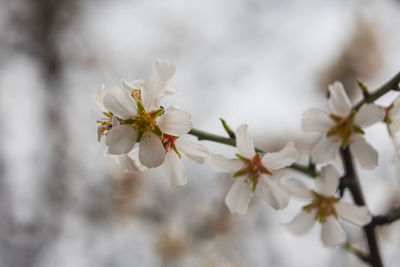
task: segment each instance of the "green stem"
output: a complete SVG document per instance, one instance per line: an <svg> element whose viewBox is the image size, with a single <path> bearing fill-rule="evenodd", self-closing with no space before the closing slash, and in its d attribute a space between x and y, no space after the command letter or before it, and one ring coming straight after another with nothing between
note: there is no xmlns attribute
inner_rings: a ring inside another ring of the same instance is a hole
<svg viewBox="0 0 400 267"><path fill-rule="evenodd" d="M392 90L400 90L399 86L400 80L400 72L399 72L390 80L375 91L374 93L370 94L366 97L354 107L355 110L359 110L363 104L368 103L372 103L379 98L388 92Z"/></svg>
<svg viewBox="0 0 400 267"><path fill-rule="evenodd" d="M229 138L210 133L200 130L194 128L188 133L190 134L197 137L199 141L200 140L206 140L228 145L232 146L236 146L236 140L232 138ZM311 165L309 166L304 166L295 163L288 167L291 168L295 170L311 177L316 177L318 174ZM266 152L258 148L255 148L256 152L262 153L262 154Z"/></svg>

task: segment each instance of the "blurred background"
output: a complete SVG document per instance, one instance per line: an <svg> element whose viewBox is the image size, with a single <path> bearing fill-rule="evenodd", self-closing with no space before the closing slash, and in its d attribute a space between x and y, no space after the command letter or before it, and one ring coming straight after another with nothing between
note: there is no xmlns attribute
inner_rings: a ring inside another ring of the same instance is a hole
<svg viewBox="0 0 400 267"><path fill-rule="evenodd" d="M231 215L224 204L224 197L233 181L229 175L214 174L207 166L185 161L189 183L178 189L168 189L162 169L154 169L139 175L124 174L113 160L104 156L104 140L98 144L96 120L103 117L92 99L103 82L108 90L122 79L133 80L150 76L153 62L160 57L175 63L177 71L173 80L179 90L176 95L163 99L163 105L176 104L191 113L195 128L225 135L218 118L222 117L235 129L242 123L247 123L258 147L271 151L279 150L288 140L294 140L302 155L300 162L306 163L309 151L319 136L303 133L301 129L301 113L311 107L325 108L328 83L341 79L353 98L360 97L354 81L359 78L373 90L400 71L400 1L333 0L329 1L227 0L184 1L122 0L0 0L0 267L164 266L241 266L364 266L357 258L340 248L328 249L321 245L319 225L305 236L294 237L279 224L290 220L304 203L291 201L287 210L276 212L257 195L251 202L247 216ZM361 181L369 207L374 214L383 213L400 204L399 167L392 164L393 147L383 124L367 129L367 138L380 153L379 167L371 172L360 171ZM397 266L400 261L400 224L379 228L382 253L387 266ZM345 224L349 241L361 250L366 250L365 241L361 229ZM233 157L234 148L202 141L213 152ZM388 105L395 95L388 95L379 101ZM298 173L290 172L288 176L310 181Z"/></svg>

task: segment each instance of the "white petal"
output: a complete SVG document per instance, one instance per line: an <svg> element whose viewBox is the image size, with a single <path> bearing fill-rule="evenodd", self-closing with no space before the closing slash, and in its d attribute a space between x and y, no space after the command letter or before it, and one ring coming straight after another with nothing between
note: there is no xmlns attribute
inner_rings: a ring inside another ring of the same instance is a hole
<svg viewBox="0 0 400 267"><path fill-rule="evenodd" d="M315 214L316 216L316 209L311 210L310 212L303 210L291 221L285 224L283 224L288 231L295 235L298 235L306 233L310 230L315 223L316 221Z"/></svg>
<svg viewBox="0 0 400 267"><path fill-rule="evenodd" d="M304 183L297 179L286 179L282 180L281 185L287 190L290 195L303 200L311 200L313 199L313 195L310 189Z"/></svg>
<svg viewBox="0 0 400 267"><path fill-rule="evenodd" d="M335 167L333 165L329 164L321 169L321 171L320 175L316 179L316 187L318 192L326 196L333 196L335 193L338 187L339 183L339 174Z"/></svg>
<svg viewBox="0 0 400 267"><path fill-rule="evenodd" d="M141 164L138 158L139 156L139 149L140 148L136 147L128 154L123 154L118 156L118 160L124 171L133 173L143 171L147 169L144 165Z"/></svg>
<svg viewBox="0 0 400 267"><path fill-rule="evenodd" d="M364 104L357 113L354 120L355 124L361 127L367 127L379 122L383 121L383 120L385 116L385 112L382 108L377 105L372 103L373 104Z"/></svg>
<svg viewBox="0 0 400 267"><path fill-rule="evenodd" d="M105 108L106 108L115 115L122 119L128 119L137 114L137 106L136 102L132 98L130 94L127 90L122 89L118 87L113 87L110 93L106 94L103 101Z"/></svg>
<svg viewBox="0 0 400 267"><path fill-rule="evenodd" d="M350 149L354 157L360 164L363 168L368 169L372 169L376 167L378 162L378 152L369 144L368 144L363 136L357 134L352 136L352 141L353 141L350 145Z"/></svg>
<svg viewBox="0 0 400 267"><path fill-rule="evenodd" d="M159 79L161 81L166 81L172 78L175 72L175 66L173 63L169 63L169 62L163 59L159 59L153 63L153 75Z"/></svg>
<svg viewBox="0 0 400 267"><path fill-rule="evenodd" d="M278 209L282 209L286 207L287 207L289 200L289 195L287 191L283 188L273 181L272 181L270 177L266 175L262 175L260 180L261 188L261 192L266 202L270 204L273 208Z"/></svg>
<svg viewBox="0 0 400 267"><path fill-rule="evenodd" d="M328 105L332 113L339 116L344 117L348 116L351 110L352 106L350 101L341 82L336 81L335 83L329 86L330 96L330 97L328 101Z"/></svg>
<svg viewBox="0 0 400 267"><path fill-rule="evenodd" d="M197 144L191 141L187 140L184 140L178 139L175 141L175 145L178 151L187 157L191 160L196 162L199 163L204 163L205 159L207 158L209 154L208 149L204 146L200 144Z"/></svg>
<svg viewBox="0 0 400 267"><path fill-rule="evenodd" d="M125 154L132 150L136 142L137 134L137 132L129 125L120 125L122 126L112 127L106 138L106 144L109 148L109 153L113 155Z"/></svg>
<svg viewBox="0 0 400 267"><path fill-rule="evenodd" d="M143 89L141 93L142 101L146 112L156 111L156 110L160 109L160 101L163 96L164 96L163 87L160 82L160 81L153 77L150 77L144 81L143 88Z"/></svg>
<svg viewBox="0 0 400 267"><path fill-rule="evenodd" d="M346 235L344 231L337 220L334 216L329 216L326 222L322 223L322 229L321 236L323 244L328 247L335 247L335 246L343 244L346 240Z"/></svg>
<svg viewBox="0 0 400 267"><path fill-rule="evenodd" d="M162 164L164 162L165 156L165 150L162 144L160 139L155 135L153 134L152 133L150 137L146 136L144 136L141 140L139 144L139 159L141 163L145 166L149 168L153 168L158 166Z"/></svg>
<svg viewBox="0 0 400 267"><path fill-rule="evenodd" d="M335 205L335 208L339 216L359 226L363 226L369 223L372 219L372 217L367 207L365 206L359 206L349 203L344 202L340 202Z"/></svg>
<svg viewBox="0 0 400 267"><path fill-rule="evenodd" d="M177 92L177 88L176 87L172 82L173 81L167 81L162 83L163 90L166 95L171 95L176 93Z"/></svg>
<svg viewBox="0 0 400 267"><path fill-rule="evenodd" d="M334 160L337 156L341 143L340 141L337 141L335 136L330 137L326 137L324 136L314 147L311 152L312 158L314 162L319 164Z"/></svg>
<svg viewBox="0 0 400 267"><path fill-rule="evenodd" d="M134 91L135 90L143 90L143 86L144 80L140 79L141 80L135 80L131 82L128 82L123 79L121 81L122 86L130 92Z"/></svg>
<svg viewBox="0 0 400 267"><path fill-rule="evenodd" d="M225 203L229 209L231 213L245 214L247 211L248 205L250 201L253 196L252 188L252 184L250 183L245 182L245 177L243 178L237 178L237 180L232 186L225 198Z"/></svg>
<svg viewBox="0 0 400 267"><path fill-rule="evenodd" d="M312 109L306 110L303 114L302 123L302 127L304 131L313 131L325 133L329 131L329 130L334 124L333 120L330 117L328 112L319 109L313 108Z"/></svg>
<svg viewBox="0 0 400 267"><path fill-rule="evenodd" d="M93 98L95 102L98 106L99 109L103 112L107 113L108 111L105 107L103 103L104 96L104 92L103 91L106 85L102 84L98 91L98 95L94 97Z"/></svg>
<svg viewBox="0 0 400 267"><path fill-rule="evenodd" d="M280 151L273 153L267 153L263 156L262 161L266 168L274 170L280 169L288 166L295 162L298 158L299 155L297 150L295 147L293 142L288 142Z"/></svg>
<svg viewBox="0 0 400 267"><path fill-rule="evenodd" d="M239 154L247 158L253 158L255 154L255 150L253 141L249 134L248 135L247 130L248 126L245 124L241 124L238 128L236 132L236 146L238 150Z"/></svg>
<svg viewBox="0 0 400 267"><path fill-rule="evenodd" d="M228 159L221 155L219 155L211 154L207 160L207 163L213 171L218 172L235 172L242 168L244 166L242 161L239 159Z"/></svg>
<svg viewBox="0 0 400 267"><path fill-rule="evenodd" d="M175 136L179 136L183 135L187 133L191 130L192 126L191 116L188 112L180 110L166 110L165 114L164 114L157 118L157 125L163 133L164 133Z"/></svg>
<svg viewBox="0 0 400 267"><path fill-rule="evenodd" d="M185 185L187 182L187 178L186 171L181 161L176 153L172 150L170 150L170 151L166 153L165 160L164 164L163 165L165 169L167 180L169 186L174 187Z"/></svg>

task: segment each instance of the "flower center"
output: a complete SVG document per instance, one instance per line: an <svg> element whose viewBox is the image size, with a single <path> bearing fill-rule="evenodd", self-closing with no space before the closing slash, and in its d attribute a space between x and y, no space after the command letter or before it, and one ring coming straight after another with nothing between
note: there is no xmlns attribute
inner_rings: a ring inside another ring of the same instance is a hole
<svg viewBox="0 0 400 267"><path fill-rule="evenodd" d="M161 131L156 124L156 119L165 112L163 108L147 113L141 101L137 101L137 110L138 112L136 116L132 116L131 119L125 120L124 119L123 124L130 124L134 129L138 131L137 139L136 142L140 142L141 138L145 136L145 133L148 133L148 136L151 136L151 132L155 134L160 137L163 135Z"/></svg>
<svg viewBox="0 0 400 267"><path fill-rule="evenodd" d="M98 141L100 141L101 137L108 134L109 130L111 130L112 126L112 116L114 116L110 113L104 112L102 113L107 117L97 121L96 122L100 124L97 131L98 137Z"/></svg>
<svg viewBox="0 0 400 267"><path fill-rule="evenodd" d="M131 93L132 98L133 98L138 101L141 101L142 100L141 95L141 90L139 89L134 89Z"/></svg>
<svg viewBox="0 0 400 267"><path fill-rule="evenodd" d="M330 129L327 133L328 138L329 137L335 135L338 137L334 141L337 142L341 141L342 143L342 147L346 149L347 145L351 142L351 135L354 133L364 134L364 132L361 127L355 124L354 120L356 113L355 111L352 111L348 117L340 117L336 115L332 114L330 114L330 118L337 123L332 127Z"/></svg>
<svg viewBox="0 0 400 267"><path fill-rule="evenodd" d="M175 142L178 137L179 136L174 136L167 134L163 133L162 136L161 141L164 147L166 153L167 151L168 153L169 149L173 149L181 159L181 155L178 151L175 145Z"/></svg>
<svg viewBox="0 0 400 267"><path fill-rule="evenodd" d="M332 215L336 217L337 217L337 213L335 209L334 205L340 201L340 198L336 198L332 196L327 197L314 191L312 191L313 195L314 195L314 199L310 204L303 207L304 211L310 212L314 209L317 209L316 218L316 220L322 223L326 222L327 217L331 216Z"/></svg>
<svg viewBox="0 0 400 267"><path fill-rule="evenodd" d="M253 185L252 191L253 190L254 191L255 190L258 183L259 177L263 174L273 175L272 174L263 164L261 160L261 155L260 153L256 153L254 157L251 159L246 158L239 154L236 154L245 164L243 168L234 173L233 177L238 177L242 176L247 175L247 177L245 181L247 183L252 183Z"/></svg>

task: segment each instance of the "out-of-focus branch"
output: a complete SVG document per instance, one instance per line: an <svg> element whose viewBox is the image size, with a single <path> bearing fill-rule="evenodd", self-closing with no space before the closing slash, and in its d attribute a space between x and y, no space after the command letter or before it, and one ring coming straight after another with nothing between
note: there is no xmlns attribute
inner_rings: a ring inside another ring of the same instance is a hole
<svg viewBox="0 0 400 267"><path fill-rule="evenodd" d="M212 141L218 143L234 146L236 145L236 140L233 138L229 138L210 133L200 130L194 128L188 133L190 134L197 137L199 141L200 140L205 140ZM313 164L308 165L310 166L306 166L295 163L288 167L311 177L316 177L318 174L315 169ZM260 153L265 153L264 151L258 148L255 148L256 151Z"/></svg>
<svg viewBox="0 0 400 267"><path fill-rule="evenodd" d="M353 254L359 258L362 261L369 264L371 263L371 259L370 259L369 255L365 255L367 254L355 248L349 243L348 242L344 245L344 249L349 252Z"/></svg>
<svg viewBox="0 0 400 267"><path fill-rule="evenodd" d="M373 220L372 220L371 224L375 226L389 224L394 222L398 220L400 220L400 207L399 207L392 209L388 214L384 215L382 215L374 216Z"/></svg>

